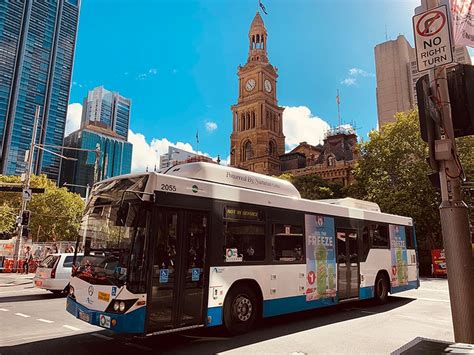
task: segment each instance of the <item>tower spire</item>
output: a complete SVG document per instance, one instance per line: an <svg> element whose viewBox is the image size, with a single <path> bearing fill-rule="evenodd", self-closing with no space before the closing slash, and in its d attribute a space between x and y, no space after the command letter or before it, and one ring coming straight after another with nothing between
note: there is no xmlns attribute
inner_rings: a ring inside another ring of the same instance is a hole
<svg viewBox="0 0 474 355"><path fill-rule="evenodd" d="M267 50L266 51L267 43L267 31L264 24L263 20L258 10L251 24L249 32L249 50L248 63L253 62L263 62L268 63Z"/></svg>

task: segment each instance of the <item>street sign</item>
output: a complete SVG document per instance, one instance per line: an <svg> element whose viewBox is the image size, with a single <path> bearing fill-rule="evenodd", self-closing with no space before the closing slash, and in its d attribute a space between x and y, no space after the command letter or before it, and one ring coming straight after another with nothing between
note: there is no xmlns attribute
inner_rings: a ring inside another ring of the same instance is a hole
<svg viewBox="0 0 474 355"><path fill-rule="evenodd" d="M32 190L30 189L23 189L22 192L22 196L23 200L28 201L32 200L31 199L32 194Z"/></svg>
<svg viewBox="0 0 474 355"><path fill-rule="evenodd" d="M442 66L453 62L452 46L449 28L447 10L446 5L443 5L413 16L413 24L418 71L423 71Z"/></svg>

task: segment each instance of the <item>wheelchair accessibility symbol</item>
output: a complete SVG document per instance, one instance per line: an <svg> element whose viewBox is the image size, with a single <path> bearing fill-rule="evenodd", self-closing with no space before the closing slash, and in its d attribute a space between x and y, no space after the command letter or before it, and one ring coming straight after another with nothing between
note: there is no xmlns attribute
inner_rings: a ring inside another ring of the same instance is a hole
<svg viewBox="0 0 474 355"><path fill-rule="evenodd" d="M200 268L193 268L192 271L192 281L199 281L200 275Z"/></svg>
<svg viewBox="0 0 474 355"><path fill-rule="evenodd" d="M160 272L160 278L159 282L162 283L167 283L168 281L169 274L169 270L167 269L161 269Z"/></svg>

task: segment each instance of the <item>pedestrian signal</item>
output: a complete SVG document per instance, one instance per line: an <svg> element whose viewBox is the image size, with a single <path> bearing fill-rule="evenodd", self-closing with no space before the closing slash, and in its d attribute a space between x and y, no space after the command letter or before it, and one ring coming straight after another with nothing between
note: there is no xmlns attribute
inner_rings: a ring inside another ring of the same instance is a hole
<svg viewBox="0 0 474 355"><path fill-rule="evenodd" d="M24 210L22 214L21 224L22 226L26 226L29 225L30 213L30 211L28 210Z"/></svg>

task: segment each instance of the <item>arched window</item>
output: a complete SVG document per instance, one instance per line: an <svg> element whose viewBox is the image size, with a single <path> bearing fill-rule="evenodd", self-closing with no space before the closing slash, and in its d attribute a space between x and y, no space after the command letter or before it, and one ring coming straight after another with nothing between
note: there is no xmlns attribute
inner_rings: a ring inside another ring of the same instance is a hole
<svg viewBox="0 0 474 355"><path fill-rule="evenodd" d="M244 113L241 114L240 127L240 131L246 130L245 129L245 117Z"/></svg>
<svg viewBox="0 0 474 355"><path fill-rule="evenodd" d="M255 113L255 111L252 111L251 115L252 117L252 126L250 127L255 128L256 124Z"/></svg>
<svg viewBox="0 0 474 355"><path fill-rule="evenodd" d="M256 47L257 49L260 48L260 38L259 34L257 34L256 39L256 43L257 43Z"/></svg>
<svg viewBox="0 0 474 355"><path fill-rule="evenodd" d="M246 115L246 129L250 129L250 113L247 112Z"/></svg>
<svg viewBox="0 0 474 355"><path fill-rule="evenodd" d="M269 144L269 155L271 156L275 156L276 154L276 146L274 141L270 141Z"/></svg>
<svg viewBox="0 0 474 355"><path fill-rule="evenodd" d="M243 161L246 161L251 159L252 157L252 145L250 141L246 141L244 144L243 149Z"/></svg>
<svg viewBox="0 0 474 355"><path fill-rule="evenodd" d="M334 156L329 156L327 159L327 163L328 167L336 166L335 165L335 160Z"/></svg>

